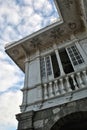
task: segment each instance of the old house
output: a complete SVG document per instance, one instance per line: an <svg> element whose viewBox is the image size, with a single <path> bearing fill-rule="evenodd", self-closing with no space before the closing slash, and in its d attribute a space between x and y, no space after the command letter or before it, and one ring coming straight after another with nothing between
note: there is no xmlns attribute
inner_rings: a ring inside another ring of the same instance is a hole
<svg viewBox="0 0 87 130"><path fill-rule="evenodd" d="M77 130L87 130L87 0L54 0L59 14L60 20L59 20L52 24L26 37L18 41L13 44L6 46L6 52L21 69L25 74L25 79L24 86L22 90L23 94L23 100L20 108L21 112L16 117L18 121L18 130L72 130L76 129Z"/></svg>

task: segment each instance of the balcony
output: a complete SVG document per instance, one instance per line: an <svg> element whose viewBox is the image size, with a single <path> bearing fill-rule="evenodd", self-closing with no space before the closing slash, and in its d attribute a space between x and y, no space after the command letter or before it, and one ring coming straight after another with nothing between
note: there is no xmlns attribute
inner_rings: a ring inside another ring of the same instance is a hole
<svg viewBox="0 0 87 130"><path fill-rule="evenodd" d="M85 89L86 89L87 85L87 68L84 68L84 69L71 73L65 75L55 79L56 80L53 80L49 82L43 84L43 100L45 101L49 99L55 98L56 97L60 97L64 95L65 96L70 93L70 94L73 93L81 91ZM85 97L84 93L83 94Z"/></svg>
<svg viewBox="0 0 87 130"><path fill-rule="evenodd" d="M22 102L26 104L23 104L22 103L21 110L22 112L25 111L25 107L26 109L26 111L33 110L37 111L38 110L45 109L51 107L57 106L74 101L82 99L87 97L87 67L83 69L81 69L78 71L77 71L67 74L64 75L54 79L55 80L51 80L48 82L46 82L40 85L40 83L36 88L36 86L32 89L33 88L27 89L23 89L24 92L28 91L28 96L27 98L29 98L31 102L28 103L24 102ZM35 99L33 95L37 93L35 92L37 92L38 101L36 97L35 96ZM26 101L26 97L25 95L24 97L24 101Z"/></svg>

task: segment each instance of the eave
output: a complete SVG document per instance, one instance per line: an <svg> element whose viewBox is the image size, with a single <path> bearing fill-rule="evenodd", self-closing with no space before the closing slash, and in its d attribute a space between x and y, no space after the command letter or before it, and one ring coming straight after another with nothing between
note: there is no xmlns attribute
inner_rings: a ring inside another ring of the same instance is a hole
<svg viewBox="0 0 87 130"><path fill-rule="evenodd" d="M86 27L85 21L85 17L82 0L73 0L67 1L69 0L65 0L59 1L61 0L55 0L57 6L61 13L60 17L60 21L55 22L55 23L48 26L26 37L20 40L6 46L5 49L6 52L13 60L19 67L20 68L24 71L24 63L26 56L26 54L30 54L34 52L37 48L42 48L46 46L48 46L54 42L57 42L57 44L64 40L72 34L76 34L76 33L84 31Z"/></svg>

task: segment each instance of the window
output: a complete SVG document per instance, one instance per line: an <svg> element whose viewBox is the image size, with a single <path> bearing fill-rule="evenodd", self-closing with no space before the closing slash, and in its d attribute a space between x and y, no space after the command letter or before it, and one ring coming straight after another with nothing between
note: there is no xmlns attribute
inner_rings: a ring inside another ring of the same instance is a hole
<svg viewBox="0 0 87 130"><path fill-rule="evenodd" d="M60 49L59 52L60 57L64 71L66 74L70 73L77 69L84 67L83 66L84 61L83 58L80 53L76 45L75 44L70 46L69 47Z"/></svg>
<svg viewBox="0 0 87 130"><path fill-rule="evenodd" d="M64 48L60 50L59 49L59 53L62 64L63 69L66 74L73 72L74 70L68 55L65 48Z"/></svg>
<svg viewBox="0 0 87 130"><path fill-rule="evenodd" d="M51 55L44 57L43 56L40 60L41 68L41 75L42 81L44 81L59 77L60 75L60 71L57 60L55 53L52 53Z"/></svg>
<svg viewBox="0 0 87 130"><path fill-rule="evenodd" d="M50 60L50 59L49 55L47 58L46 56L46 65L47 71L47 75L51 75L52 73Z"/></svg>
<svg viewBox="0 0 87 130"><path fill-rule="evenodd" d="M84 61L79 51L76 46L77 45L73 45L67 48L68 54L69 54L71 59L74 66L76 66L80 64L83 64L84 62Z"/></svg>
<svg viewBox="0 0 87 130"><path fill-rule="evenodd" d="M40 61L41 67L41 77L43 77L41 78L46 77L46 73L45 64L45 59L43 58L42 57Z"/></svg>
<svg viewBox="0 0 87 130"><path fill-rule="evenodd" d="M51 57L49 56L45 57L42 57L40 60L41 69L41 73L42 81L44 79L48 79L52 74L52 70L51 61Z"/></svg>
<svg viewBox="0 0 87 130"><path fill-rule="evenodd" d="M62 65L61 63L63 69L66 75L67 74L73 72L75 72L73 71L83 67L84 60L83 59L83 58L80 53L76 45L75 44L70 46L69 47L60 49L59 52L59 56L61 60ZM45 57L42 57L40 61L41 67L41 75L42 81L46 81L56 78L60 76L61 71L59 67L58 61L55 53L53 53Z"/></svg>
<svg viewBox="0 0 87 130"><path fill-rule="evenodd" d="M52 54L51 55L52 64L53 68L54 78L56 78L60 76L60 71L58 63L56 56L56 54L54 53Z"/></svg>

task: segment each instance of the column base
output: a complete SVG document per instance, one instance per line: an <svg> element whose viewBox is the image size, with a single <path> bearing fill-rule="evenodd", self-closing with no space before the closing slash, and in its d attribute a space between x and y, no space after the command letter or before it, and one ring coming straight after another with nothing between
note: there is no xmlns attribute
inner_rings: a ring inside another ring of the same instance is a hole
<svg viewBox="0 0 87 130"><path fill-rule="evenodd" d="M18 129L16 130L33 130L33 118L34 112L32 111L29 112L21 113L17 115L16 116L17 121L18 119Z"/></svg>

